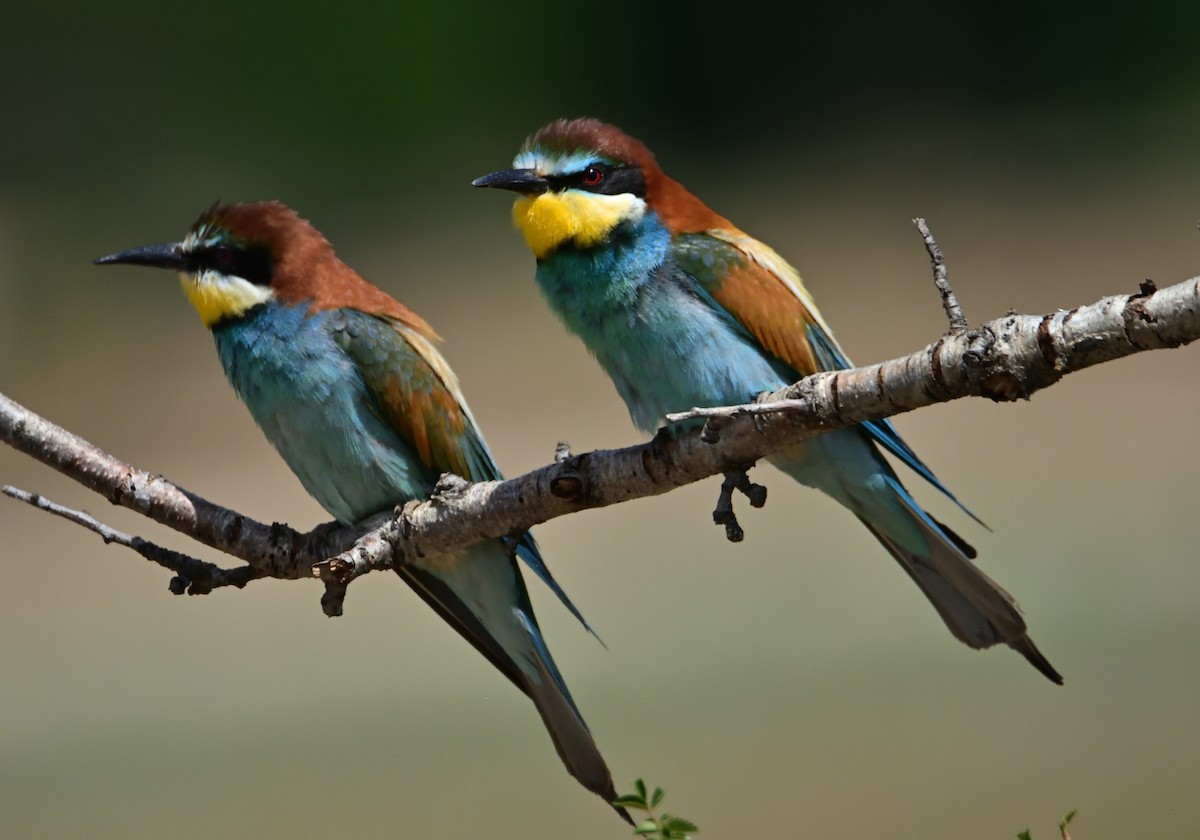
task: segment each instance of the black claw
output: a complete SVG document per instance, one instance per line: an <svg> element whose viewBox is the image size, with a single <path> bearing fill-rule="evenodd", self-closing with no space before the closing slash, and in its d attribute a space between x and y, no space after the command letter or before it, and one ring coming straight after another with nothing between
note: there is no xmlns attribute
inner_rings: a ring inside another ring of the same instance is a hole
<svg viewBox="0 0 1200 840"><path fill-rule="evenodd" d="M745 534L738 521L734 512L730 511L714 511L713 515L714 523L725 527L726 539L731 542L739 542L743 541Z"/></svg>
<svg viewBox="0 0 1200 840"><path fill-rule="evenodd" d="M717 505L713 512L714 523L725 527L727 540L731 542L740 542L744 539L745 533L737 519L733 506L733 495L735 491L741 492L749 498L752 507L760 508L765 505L767 491L765 487L750 482L746 469L727 471L722 483Z"/></svg>
<svg viewBox="0 0 1200 840"><path fill-rule="evenodd" d="M340 584L326 583L326 589L321 598L321 604L324 614L329 617L339 617L343 615L344 607L344 601L347 590L345 586Z"/></svg>
<svg viewBox="0 0 1200 840"><path fill-rule="evenodd" d="M745 487L738 488L747 496L752 507L757 508L761 508L765 506L767 495L767 487L752 483L747 480Z"/></svg>

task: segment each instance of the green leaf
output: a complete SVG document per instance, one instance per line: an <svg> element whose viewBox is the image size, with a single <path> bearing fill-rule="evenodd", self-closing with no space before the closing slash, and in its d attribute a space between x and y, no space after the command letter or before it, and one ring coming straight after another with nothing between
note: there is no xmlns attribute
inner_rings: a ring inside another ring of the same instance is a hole
<svg viewBox="0 0 1200 840"><path fill-rule="evenodd" d="M681 837L690 832L698 832L698 827L690 821L683 818L664 814L661 819L660 823L665 832L673 836L677 835Z"/></svg>
<svg viewBox="0 0 1200 840"><path fill-rule="evenodd" d="M1017 835L1018 840L1031 840L1031 835L1029 830L1025 830Z"/></svg>
<svg viewBox="0 0 1200 840"><path fill-rule="evenodd" d="M1065 815L1062 822L1064 826L1069 825L1076 815L1077 815L1078 809L1073 809Z"/></svg>
<svg viewBox="0 0 1200 840"><path fill-rule="evenodd" d="M635 794L627 794L619 797L612 804L617 806L630 807L642 810L649 810L644 798Z"/></svg>
<svg viewBox="0 0 1200 840"><path fill-rule="evenodd" d="M657 807L664 797L665 793L661 787L656 787L649 801L649 807L653 808Z"/></svg>
<svg viewBox="0 0 1200 840"><path fill-rule="evenodd" d="M643 835L656 834L659 832L659 823L655 820L652 819L644 821L634 828L635 834Z"/></svg>
<svg viewBox="0 0 1200 840"><path fill-rule="evenodd" d="M634 783L636 791L644 802L647 798L647 789L643 779L639 777L635 781Z"/></svg>

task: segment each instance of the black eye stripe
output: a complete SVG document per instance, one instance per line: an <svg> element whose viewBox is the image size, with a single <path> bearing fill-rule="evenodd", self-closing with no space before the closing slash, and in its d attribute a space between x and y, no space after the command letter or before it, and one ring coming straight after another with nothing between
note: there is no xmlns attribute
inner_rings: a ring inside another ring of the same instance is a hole
<svg viewBox="0 0 1200 840"><path fill-rule="evenodd" d="M616 195L629 193L641 198L645 198L645 182L640 168L632 165L620 165L612 166L601 164L593 164L580 171L562 175L546 176L553 190L577 189L600 194ZM597 183L589 184L585 179L588 173L596 170L603 175Z"/></svg>
<svg viewBox="0 0 1200 840"><path fill-rule="evenodd" d="M260 247L251 247L245 248L233 245L217 245L196 250L190 255L188 269L197 272L205 270L212 270L227 275L240 277L257 285L269 286L273 275L273 262L269 249Z"/></svg>

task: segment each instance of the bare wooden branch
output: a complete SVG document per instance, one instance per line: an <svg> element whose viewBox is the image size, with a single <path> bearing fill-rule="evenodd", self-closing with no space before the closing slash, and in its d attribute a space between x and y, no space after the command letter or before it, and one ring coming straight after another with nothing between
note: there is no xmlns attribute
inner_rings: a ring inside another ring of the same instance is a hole
<svg viewBox="0 0 1200 840"><path fill-rule="evenodd" d="M75 523L97 534L107 543L114 543L130 548L146 559L177 573L168 587L173 594L206 594L216 588L227 586L243 587L249 582L262 576L251 566L225 569L107 526L85 512L63 506L44 497L5 484L0 490L5 495Z"/></svg>
<svg viewBox="0 0 1200 840"><path fill-rule="evenodd" d="M411 558L452 551L486 539L517 535L537 524L562 515L662 493L713 475L742 471L766 455L820 433L967 396L981 396L998 401L1024 399L1074 371L1150 349L1177 347L1200 338L1200 277L1161 290L1145 285L1138 294L1108 297L1093 304L1039 316L1011 314L975 329L949 334L917 353L862 368L816 374L746 406L695 409L669 418L673 422L705 417L705 428L658 435L648 443L623 449L571 455L565 451L551 464L518 477L497 482L442 481L430 500L410 503L352 527L327 524L304 534L280 524L267 525L204 500L163 479L130 466L0 395L0 438L106 497L249 564L248 578L318 578L327 584L323 604L328 614L340 614L347 584L368 571L390 568Z"/></svg>
<svg viewBox="0 0 1200 840"><path fill-rule="evenodd" d="M273 568L268 558L288 553L294 545L303 542L303 536L283 525L268 526L205 500L178 487L165 479L129 465L0 394L0 435L9 445L38 459L108 499L113 504L124 506L232 556L263 566L268 577L284 577L282 568Z"/></svg>
<svg viewBox="0 0 1200 840"><path fill-rule="evenodd" d="M912 220L923 237L926 249L930 257L934 274L934 282L941 296L944 308L950 323L949 332L952 335L963 333L968 329L968 323L948 279L948 271L943 253L923 217Z"/></svg>

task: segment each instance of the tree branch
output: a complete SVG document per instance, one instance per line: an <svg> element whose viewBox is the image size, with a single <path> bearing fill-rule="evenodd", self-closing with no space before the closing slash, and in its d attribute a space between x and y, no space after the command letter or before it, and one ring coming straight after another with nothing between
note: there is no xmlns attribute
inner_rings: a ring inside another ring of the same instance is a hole
<svg viewBox="0 0 1200 840"><path fill-rule="evenodd" d="M949 332L956 335L966 331L969 325L948 279L948 271L944 256L924 218L915 218L913 222L922 236L932 264L935 285L941 296L944 308L950 324Z"/></svg>
<svg viewBox="0 0 1200 840"><path fill-rule="evenodd" d="M206 594L215 588L226 586L244 587L248 582L262 576L251 566L225 569L104 525L89 514L60 505L42 496L5 485L0 490L4 494L37 508L66 519L96 533L107 543L116 543L132 549L146 559L178 574L170 583L170 590L176 594Z"/></svg>
<svg viewBox="0 0 1200 840"><path fill-rule="evenodd" d="M470 483L452 476L442 477L429 500L409 503L351 527L329 523L304 534L282 524L267 525L207 501L162 478L130 466L0 394L0 438L107 498L248 564L245 569L226 570L114 531L75 511L69 518L177 572L172 591L204 592L216 586L244 584L258 578L297 579L318 577L327 587L321 602L327 615L340 615L347 585L361 574L464 547L489 538L518 536L535 525L563 515L663 493L714 475L726 475L719 520L732 540L740 534L730 500L739 489L760 505L766 496L744 474L758 459L818 434L968 396L981 396L997 401L1023 400L1072 372L1146 350L1178 347L1200 338L1200 277L1158 291L1148 280L1137 294L1108 297L1089 305L1039 316L1011 314L969 330L947 281L941 253L926 226L919 224L934 264L935 278L952 327L949 333L919 352L866 367L816 374L744 406L694 409L667 417L673 425L645 445L574 455L561 443L551 464L506 481ZM62 514L43 501L38 506Z"/></svg>

